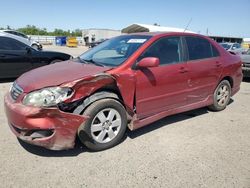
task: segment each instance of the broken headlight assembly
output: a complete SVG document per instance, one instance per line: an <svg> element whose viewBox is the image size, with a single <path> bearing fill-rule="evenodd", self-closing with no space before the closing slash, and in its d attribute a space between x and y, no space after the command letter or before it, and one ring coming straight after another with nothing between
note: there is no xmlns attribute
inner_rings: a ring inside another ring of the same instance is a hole
<svg viewBox="0 0 250 188"><path fill-rule="evenodd" d="M66 100L72 96L73 94L73 89L65 87L47 87L49 88L45 88L31 92L24 97L23 102L24 105L38 107L50 107L55 106L60 103Z"/></svg>

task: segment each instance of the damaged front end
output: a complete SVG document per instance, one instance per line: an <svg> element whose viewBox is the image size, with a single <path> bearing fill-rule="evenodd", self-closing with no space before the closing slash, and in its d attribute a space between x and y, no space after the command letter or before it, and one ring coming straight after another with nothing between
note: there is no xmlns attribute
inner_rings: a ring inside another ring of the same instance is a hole
<svg viewBox="0 0 250 188"><path fill-rule="evenodd" d="M126 109L129 116L133 116L135 111L134 100L135 88L135 84L134 77L130 76L132 74L121 74L101 73L103 74L98 74L87 78L62 85L64 87L69 87L74 88L75 92L73 96L68 100L63 103L59 104L60 110L67 112L69 112L80 115L90 104L98 100L106 98L112 98L117 100L124 105L125 109Z"/></svg>
<svg viewBox="0 0 250 188"><path fill-rule="evenodd" d="M79 127L84 124L88 117L83 115L84 110L92 103L98 100L106 98L111 98L117 100L125 106L128 116L128 120L130 120L134 114L134 82L133 77L127 75L117 74L112 75L108 73L103 73L59 85L61 87L65 87L72 88L74 91L72 95L66 100L52 107L40 107L25 105L23 104L23 100L28 93L23 93L15 100L9 92L5 97L5 109L11 130L17 137L26 142L32 144L44 147L48 149L55 150L69 149L74 147L77 133Z"/></svg>
<svg viewBox="0 0 250 188"><path fill-rule="evenodd" d="M75 143L75 138L78 127L89 117L80 116L75 114L67 113L60 111L57 107L51 108L41 108L26 106L17 101L14 101L8 93L5 97L5 110L9 123L10 128L15 135L22 140L28 143L44 147L48 149L55 150L69 149L74 147Z"/></svg>

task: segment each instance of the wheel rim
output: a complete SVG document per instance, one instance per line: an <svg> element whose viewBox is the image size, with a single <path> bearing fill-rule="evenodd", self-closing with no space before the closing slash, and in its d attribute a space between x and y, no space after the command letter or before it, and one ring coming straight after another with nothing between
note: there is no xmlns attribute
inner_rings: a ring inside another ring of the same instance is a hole
<svg viewBox="0 0 250 188"><path fill-rule="evenodd" d="M96 115L93 119L93 120L91 124L91 134L94 140L99 143L105 143L109 142L115 138L119 132L121 127L121 117L118 111L112 108L105 108L96 114Z"/></svg>
<svg viewBox="0 0 250 188"><path fill-rule="evenodd" d="M217 97L216 95L217 103L218 105L222 107L226 106L230 97L230 89L228 85L223 85L225 84L221 85L217 92Z"/></svg>

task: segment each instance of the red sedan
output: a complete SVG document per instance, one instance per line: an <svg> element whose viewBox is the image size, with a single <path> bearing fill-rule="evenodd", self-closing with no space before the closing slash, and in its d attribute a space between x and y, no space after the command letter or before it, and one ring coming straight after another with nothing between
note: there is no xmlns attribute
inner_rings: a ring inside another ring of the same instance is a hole
<svg viewBox="0 0 250 188"><path fill-rule="evenodd" d="M119 36L109 40L86 52L76 59L50 65L33 70L24 74L15 81L10 91L5 97L5 108L10 127L15 135L26 142L53 150L68 149L74 147L76 136L78 136L84 145L95 151L106 149L118 144L125 132L127 127L132 130L142 127L162 118L174 114L207 106L214 111L219 111L225 109L231 97L239 91L242 78L241 62L240 57L230 54L214 41L202 35L171 32L173 33L144 33Z"/></svg>

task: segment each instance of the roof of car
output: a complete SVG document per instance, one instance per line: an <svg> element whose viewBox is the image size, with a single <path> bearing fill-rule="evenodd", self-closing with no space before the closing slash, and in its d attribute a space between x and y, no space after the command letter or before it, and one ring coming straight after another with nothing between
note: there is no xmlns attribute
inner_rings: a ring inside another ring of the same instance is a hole
<svg viewBox="0 0 250 188"><path fill-rule="evenodd" d="M204 35L196 34L196 33L180 32L174 32L168 31L170 32L146 32L130 33L126 35L140 35L151 36L166 35L184 35L199 36L203 36L204 38Z"/></svg>
<svg viewBox="0 0 250 188"><path fill-rule="evenodd" d="M223 42L219 44L226 44L230 45L235 44L240 44L238 43L227 42Z"/></svg>

